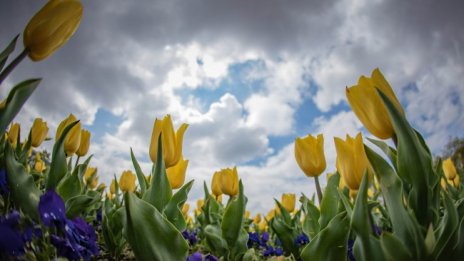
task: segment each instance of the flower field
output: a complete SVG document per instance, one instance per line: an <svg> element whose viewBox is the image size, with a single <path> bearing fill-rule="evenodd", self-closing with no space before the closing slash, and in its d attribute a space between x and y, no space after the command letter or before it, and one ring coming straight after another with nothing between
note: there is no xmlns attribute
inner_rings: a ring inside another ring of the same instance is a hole
<svg viewBox="0 0 464 261"><path fill-rule="evenodd" d="M30 96L39 90L40 79L28 79L16 84L0 105L0 260L174 260L374 260L457 260L464 255L464 194L460 178L463 172L451 159L435 161L421 134L411 125L403 108L392 88L379 69L374 69L370 77L361 76L357 84L346 89L346 97L353 111L368 131L379 139L366 139L361 135L334 138L336 150L336 172L328 175L327 185L322 188L319 179L325 173L327 166L324 150L324 136L320 134L295 137L294 150L295 161L307 177L315 180L316 195L306 195L301 192L283 194L267 212L251 216L244 189L248 185L241 181L237 168L223 168L211 174L210 182L203 184L204 194L194 207L186 203L194 181L185 175L190 161L183 157L184 134L190 130L187 122L175 128L170 115L154 120L151 141L147 146L153 166L150 173L143 172L134 153L130 152L133 168L113 177L111 184L99 183L98 168L92 166L92 155L88 155L91 133L82 128L80 121L72 114L61 122L54 134L50 132L45 119L36 118L26 137L20 137L21 126L14 120ZM0 54L0 85L25 58L39 63L64 45L78 28L84 9L79 0L50 0L30 21L23 33L23 51L16 57L10 57L20 45L16 36ZM44 141L53 142L53 150L49 153L41 147Z"/></svg>

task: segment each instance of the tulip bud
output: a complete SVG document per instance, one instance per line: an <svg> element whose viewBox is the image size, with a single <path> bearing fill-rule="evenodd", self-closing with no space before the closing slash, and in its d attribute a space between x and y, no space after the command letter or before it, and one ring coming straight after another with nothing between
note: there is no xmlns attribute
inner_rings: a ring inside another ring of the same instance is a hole
<svg viewBox="0 0 464 261"><path fill-rule="evenodd" d="M190 206L188 203L185 203L182 208L182 212L185 217L186 215L187 217L188 213Z"/></svg>
<svg viewBox="0 0 464 261"><path fill-rule="evenodd" d="M244 214L245 219L249 219L250 215L250 211L246 210Z"/></svg>
<svg viewBox="0 0 464 261"><path fill-rule="evenodd" d="M35 158L34 170L37 172L41 173L42 172L46 169L45 163L43 162L41 158L41 154L40 153L36 153Z"/></svg>
<svg viewBox="0 0 464 261"><path fill-rule="evenodd" d="M386 95L389 99L400 112L404 114L403 109L391 87L377 67L372 73L371 79L364 76L359 77L358 85L356 85L346 89L346 94L350 105L353 111L369 132L381 139L387 139L394 136L394 130L386 108L381 98L376 90L376 88Z"/></svg>
<svg viewBox="0 0 464 261"><path fill-rule="evenodd" d="M453 183L454 187L459 188L460 184L460 177L459 175L455 175L457 176L453 179Z"/></svg>
<svg viewBox="0 0 464 261"><path fill-rule="evenodd" d="M344 180L345 184L352 190L358 190L364 174L366 170L370 170L369 162L365 153L364 146L362 139L362 135L360 132L354 139L347 135L345 141L337 137L334 138L337 153L336 164L337 169L340 174Z"/></svg>
<svg viewBox="0 0 464 261"><path fill-rule="evenodd" d="M44 7L35 14L29 22L24 31L24 35L23 42L30 58L34 61L39 61L48 57L59 48L65 44L74 33L78 27L83 13L83 6L79 0L49 0Z"/></svg>
<svg viewBox="0 0 464 261"><path fill-rule="evenodd" d="M175 166L171 167L166 170L168 179L172 189L177 189L181 187L184 183L186 174L186 170L189 162L188 160L184 160L182 156L178 162Z"/></svg>
<svg viewBox="0 0 464 261"><path fill-rule="evenodd" d="M116 181L117 180L113 179L110 185L110 194L115 194L116 192Z"/></svg>
<svg viewBox="0 0 464 261"><path fill-rule="evenodd" d="M136 183L135 185L136 177L130 170L127 170L122 173L122 174L119 181L119 186L122 192L133 192L135 191Z"/></svg>
<svg viewBox="0 0 464 261"><path fill-rule="evenodd" d="M236 166L232 169L228 168L220 170L220 174L221 190L223 193L232 197L236 196L238 193L238 185L239 181Z"/></svg>
<svg viewBox="0 0 464 261"><path fill-rule="evenodd" d="M46 122L45 122L40 118L36 118L33 123L31 130L31 146L36 148L40 146L41 144L45 139L48 133L49 128L48 127Z"/></svg>
<svg viewBox="0 0 464 261"><path fill-rule="evenodd" d="M87 153L89 149L91 133L89 131L82 129L81 132L81 138L79 148L76 152L76 154L80 157L85 156Z"/></svg>
<svg viewBox="0 0 464 261"><path fill-rule="evenodd" d="M65 139L64 144L65 151L67 156L72 156L78 149L80 145L81 135L81 124L79 121L77 124L73 126L71 130L68 133ZM58 140L66 127L77 120L75 116L71 113L67 118L60 123L57 129L56 136L56 140Z"/></svg>
<svg viewBox="0 0 464 261"><path fill-rule="evenodd" d="M282 195L282 204L283 206L287 211L291 213L295 208L295 194L293 193L285 193L283 194Z"/></svg>
<svg viewBox="0 0 464 261"><path fill-rule="evenodd" d="M444 160L442 164L442 168L447 179L452 180L457 176L457 172L454 164L451 158L447 158L449 159Z"/></svg>
<svg viewBox="0 0 464 261"><path fill-rule="evenodd" d="M183 137L184 133L188 126L186 123L182 124L179 128L175 134L174 129L170 115L166 115L162 121L157 119L156 119L154 124L150 146L149 152L152 162L156 164L158 148L158 143L159 135L162 134L163 157L165 162L166 168L176 165L182 155L182 149Z"/></svg>
<svg viewBox="0 0 464 261"><path fill-rule="evenodd" d="M197 209L200 209L201 211L201 207L202 208L204 204L204 200L202 199L198 199L197 202Z"/></svg>
<svg viewBox="0 0 464 261"><path fill-rule="evenodd" d="M305 174L309 177L316 177L320 175L326 168L326 162L324 152L324 142L323 135L319 134L315 139L311 134L304 138L296 138L294 150L295 154L295 158L298 164Z"/></svg>
<svg viewBox="0 0 464 261"><path fill-rule="evenodd" d="M211 184L212 193L216 198L221 195L222 195L221 185L220 176L221 175L220 172L215 172L213 175L212 181Z"/></svg>
<svg viewBox="0 0 464 261"><path fill-rule="evenodd" d="M266 231L267 231L268 227L267 222L264 220L263 220L259 223L258 227L259 231L263 232Z"/></svg>
<svg viewBox="0 0 464 261"><path fill-rule="evenodd" d="M95 189L98 184L98 182L97 169L92 167L88 167L85 172L83 179L85 185L86 185L91 189Z"/></svg>
<svg viewBox="0 0 464 261"><path fill-rule="evenodd" d="M20 138L20 127L19 123L16 123L12 124L8 132L8 139L13 148L16 148L17 143Z"/></svg>
<svg viewBox="0 0 464 261"><path fill-rule="evenodd" d="M253 219L253 223L255 224L259 224L261 221L261 214L258 213Z"/></svg>

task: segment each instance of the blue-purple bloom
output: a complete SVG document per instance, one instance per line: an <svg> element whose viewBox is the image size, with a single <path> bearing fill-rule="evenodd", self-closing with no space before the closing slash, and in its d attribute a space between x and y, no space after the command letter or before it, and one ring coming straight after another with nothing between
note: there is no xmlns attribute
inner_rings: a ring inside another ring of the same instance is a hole
<svg viewBox="0 0 464 261"><path fill-rule="evenodd" d="M53 190L49 190L40 197L38 209L42 221L45 226L49 227L53 225L57 226L62 225L66 223L65 206L64 202L58 194Z"/></svg>
<svg viewBox="0 0 464 261"><path fill-rule="evenodd" d="M219 261L219 258L211 254L207 254L205 257L205 261Z"/></svg>
<svg viewBox="0 0 464 261"><path fill-rule="evenodd" d="M203 258L201 253L197 252L196 252L191 255L187 257L186 261L202 261Z"/></svg>
<svg viewBox="0 0 464 261"><path fill-rule="evenodd" d="M18 211L14 211L4 217L0 217L0 252L10 254L8 255L18 256L24 254L24 246L25 242L23 236L17 228L19 221L20 216Z"/></svg>
<svg viewBox="0 0 464 261"><path fill-rule="evenodd" d="M299 235L298 235L294 242L296 246L300 247L305 245L309 243L309 239L307 235L303 233Z"/></svg>
<svg viewBox="0 0 464 261"><path fill-rule="evenodd" d="M5 169L0 169L0 193L1 195L5 195L9 193L7 178L6 171Z"/></svg>
<svg viewBox="0 0 464 261"><path fill-rule="evenodd" d="M247 246L248 248L252 248L255 245L260 245L260 238L258 232L248 232L249 238L248 236Z"/></svg>
<svg viewBox="0 0 464 261"><path fill-rule="evenodd" d="M182 233L184 239L188 241L190 246L191 246L195 245L197 241L197 237L196 236L198 231L196 230L195 230L190 233L189 232L188 230L184 230Z"/></svg>
<svg viewBox="0 0 464 261"><path fill-rule="evenodd" d="M354 240L350 239L348 240L347 259L350 261L356 261L356 259L353 254L353 250Z"/></svg>

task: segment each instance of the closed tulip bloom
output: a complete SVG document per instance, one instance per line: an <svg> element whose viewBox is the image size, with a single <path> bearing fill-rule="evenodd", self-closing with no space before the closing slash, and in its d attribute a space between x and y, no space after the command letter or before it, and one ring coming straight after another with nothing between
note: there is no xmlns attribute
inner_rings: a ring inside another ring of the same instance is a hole
<svg viewBox="0 0 464 261"><path fill-rule="evenodd" d="M268 227L267 222L264 220L263 220L259 223L258 227L259 231L264 232L262 231L267 231Z"/></svg>
<svg viewBox="0 0 464 261"><path fill-rule="evenodd" d="M64 144L65 151L67 156L72 156L78 149L80 145L81 139L81 124L79 121L77 124L73 126L71 130L68 133L65 139ZM76 118L73 114L70 114L67 118L60 123L57 129L56 136L56 140L59 139L65 128L72 123L78 120Z"/></svg>
<svg viewBox="0 0 464 261"><path fill-rule="evenodd" d="M293 212L293 211L295 208L295 194L293 193L286 193L282 194L282 204L285 209L289 212Z"/></svg>
<svg viewBox="0 0 464 261"><path fill-rule="evenodd" d="M188 213L190 206L188 203L185 203L182 208L182 212L185 217L186 215L187 217Z"/></svg>
<svg viewBox="0 0 464 261"><path fill-rule="evenodd" d="M40 118L36 118L33 123L31 130L31 146L37 148L35 147L39 147L46 137L49 129L46 122L45 122Z"/></svg>
<svg viewBox="0 0 464 261"><path fill-rule="evenodd" d="M299 166L308 177L315 177L320 175L326 168L326 162L324 152L324 142L323 135L319 134L316 138L310 135L304 138L296 138L294 150L295 154L295 158Z"/></svg>
<svg viewBox="0 0 464 261"><path fill-rule="evenodd" d="M460 185L460 177L459 175L455 175L457 176L453 179L453 183L454 187L458 188Z"/></svg>
<svg viewBox="0 0 464 261"><path fill-rule="evenodd" d="M238 175L236 167L232 168L234 169L227 168L220 171L221 190L223 193L232 197L236 196L238 193L238 184L239 182Z"/></svg>
<svg viewBox="0 0 464 261"><path fill-rule="evenodd" d="M197 209L201 210L201 208L202 208L204 204L204 200L202 199L198 199L197 202Z"/></svg>
<svg viewBox="0 0 464 261"><path fill-rule="evenodd" d="M337 153L336 164L337 169L340 174L344 180L347 187L352 190L358 190L364 174L366 170L370 169L369 162L365 153L361 132L355 138L351 138L348 134L346 137L346 142L336 136L334 139Z"/></svg>
<svg viewBox="0 0 464 261"><path fill-rule="evenodd" d="M451 158L447 158L449 159L444 160L442 166L442 168L447 179L452 180L457 176L457 172L454 164Z"/></svg>
<svg viewBox="0 0 464 261"><path fill-rule="evenodd" d="M13 148L16 148L17 142L19 138L20 134L20 127L19 123L15 123L13 124L12 124L8 132L8 139Z"/></svg>
<svg viewBox="0 0 464 261"><path fill-rule="evenodd" d="M353 111L369 132L381 139L387 139L394 136L394 130L386 108L379 94L377 93L376 88L383 92L399 111L404 114L403 109L391 87L377 67L372 73L371 79L364 76L360 77L357 85L351 87L346 89L346 94L350 105Z"/></svg>
<svg viewBox="0 0 464 261"><path fill-rule="evenodd" d="M80 144L78 149L76 152L76 154L80 157L85 156L87 153L89 149L91 133L89 131L82 129L81 131L81 135Z"/></svg>
<svg viewBox="0 0 464 261"><path fill-rule="evenodd" d="M261 219L261 214L258 213L253 219L253 223L255 224L259 224L261 222L262 218Z"/></svg>
<svg viewBox="0 0 464 261"><path fill-rule="evenodd" d="M220 172L215 172L213 175L212 181L211 184L212 193L216 198L221 195L222 195L221 185Z"/></svg>
<svg viewBox="0 0 464 261"><path fill-rule="evenodd" d="M66 43L74 33L78 27L83 13L83 6L79 0L49 0L44 7L35 14L29 22L24 31L23 42L30 58L34 61L39 61L45 59Z"/></svg>
<svg viewBox="0 0 464 261"><path fill-rule="evenodd" d="M97 168L92 167L88 167L85 172L83 179L85 185L86 185L91 189L95 189L98 184Z"/></svg>
<svg viewBox="0 0 464 261"><path fill-rule="evenodd" d="M37 153L35 157L35 159L34 170L38 172L43 172L46 168L45 163L41 158L41 154L39 153Z"/></svg>
<svg viewBox="0 0 464 261"><path fill-rule="evenodd" d="M246 210L244 214L244 217L247 219L249 219L250 215L250 211Z"/></svg>
<svg viewBox="0 0 464 261"><path fill-rule="evenodd" d="M162 134L163 157L165 162L166 168L172 167L177 164L180 159L182 155L182 146L184 133L188 126L187 124L183 123L175 133L174 128L170 115L167 115L161 120L156 119L154 124L151 141L149 152L152 162L156 163L157 158L158 144L158 139L160 134Z"/></svg>
<svg viewBox="0 0 464 261"><path fill-rule="evenodd" d="M122 173L122 174L119 181L119 188L124 192L133 192L135 191L136 183L135 185L136 178L135 174L131 173L133 172L129 170L127 170Z"/></svg>
<svg viewBox="0 0 464 261"><path fill-rule="evenodd" d="M115 194L116 192L116 181L117 180L113 179L110 185L110 194Z"/></svg>
<svg viewBox="0 0 464 261"><path fill-rule="evenodd" d="M182 156L175 166L171 167L166 170L168 179L172 189L177 189L181 187L184 183L186 174L186 170L189 162L188 160L184 160Z"/></svg>

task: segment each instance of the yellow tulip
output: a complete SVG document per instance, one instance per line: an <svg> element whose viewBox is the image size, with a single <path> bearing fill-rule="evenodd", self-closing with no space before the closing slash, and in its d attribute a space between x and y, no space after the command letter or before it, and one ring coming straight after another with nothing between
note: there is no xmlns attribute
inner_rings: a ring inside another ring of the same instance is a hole
<svg viewBox="0 0 464 261"><path fill-rule="evenodd" d="M350 105L353 111L369 132L381 139L387 139L394 136L394 131L386 108L379 95L376 90L376 88L383 92L400 112L404 114L403 109L391 87L378 68L373 70L371 78L363 76L360 77L357 85L351 87L346 89L346 94Z"/></svg>
<svg viewBox="0 0 464 261"><path fill-rule="evenodd" d="M258 228L261 232L267 231L268 227L267 222L263 220L259 223Z"/></svg>
<svg viewBox="0 0 464 261"><path fill-rule="evenodd" d="M65 139L64 144L65 151L67 156L72 156L78 149L80 145L81 135L81 124L79 121L77 124L72 127L72 128L68 133ZM67 118L60 123L57 129L56 136L56 140L58 140L66 127L77 120L75 116L71 113Z"/></svg>
<svg viewBox="0 0 464 261"><path fill-rule="evenodd" d="M46 168L44 161L41 159L41 155L40 153L36 153L35 159L34 170L38 172L43 172Z"/></svg>
<svg viewBox="0 0 464 261"><path fill-rule="evenodd" d="M74 33L78 27L83 13L83 6L79 0L51 0L35 14L29 22L24 31L23 38L24 45L30 58L34 61L39 61L45 59L66 43L68 40Z"/></svg>
<svg viewBox="0 0 464 261"><path fill-rule="evenodd" d="M365 153L364 147L362 139L362 135L360 132L354 139L347 135L345 141L337 137L334 138L337 153L336 164L337 169L340 174L344 180L347 187L352 190L358 190L364 174L366 170L370 171L370 167L369 162Z"/></svg>
<svg viewBox="0 0 464 261"><path fill-rule="evenodd" d="M273 210L270 210L266 216L266 221L269 221L273 219L276 213L276 209L271 209Z"/></svg>
<svg viewBox="0 0 464 261"><path fill-rule="evenodd" d="M165 162L166 168L172 167L177 164L180 159L182 155L182 145L184 133L188 126L186 123L182 124L179 128L175 134L172 121L170 115L166 115L162 121L157 119L156 118L154 125L151 140L149 152L152 162L156 163L157 158L158 144L158 139L160 134L162 134L163 157Z"/></svg>
<svg viewBox="0 0 464 261"><path fill-rule="evenodd" d="M97 191L102 192L103 194L103 192L106 188L106 184L104 183L100 183L97 188Z"/></svg>
<svg viewBox="0 0 464 261"><path fill-rule="evenodd" d="M218 203L222 203L222 194L218 196L217 195L216 200Z"/></svg>
<svg viewBox="0 0 464 261"><path fill-rule="evenodd" d="M316 138L310 135L304 138L296 138L294 148L295 158L299 166L308 177L316 177L320 175L326 168L326 162L324 152L324 142L323 135L319 134Z"/></svg>
<svg viewBox="0 0 464 261"><path fill-rule="evenodd" d="M33 123L31 130L31 146L34 147L39 147L46 137L49 129L46 122L45 122L40 118L36 118Z"/></svg>
<svg viewBox="0 0 464 261"><path fill-rule="evenodd" d="M110 185L110 194L115 194L116 192L116 181L117 180L113 179Z"/></svg>
<svg viewBox="0 0 464 261"><path fill-rule="evenodd" d="M88 167L85 172L83 179L84 180L84 184L88 186L91 189L93 189L97 187L98 183L97 168L92 167Z"/></svg>
<svg viewBox="0 0 464 261"><path fill-rule="evenodd" d="M250 215L250 211L246 210L244 214L244 217L247 219L249 219Z"/></svg>
<svg viewBox="0 0 464 261"><path fill-rule="evenodd" d="M8 139L13 148L16 148L17 142L20 137L20 127L19 123L16 123L12 124L8 132Z"/></svg>
<svg viewBox="0 0 464 261"><path fill-rule="evenodd" d="M295 208L295 194L293 193L286 193L282 194L282 201L281 201L283 206L288 212L292 212Z"/></svg>
<svg viewBox="0 0 464 261"><path fill-rule="evenodd" d="M202 199L198 199L197 202L197 209L201 210L201 208L202 208L204 204L204 200Z"/></svg>
<svg viewBox="0 0 464 261"><path fill-rule="evenodd" d="M261 219L261 214L258 213L253 219L253 223L255 224L259 224L261 222L262 218Z"/></svg>
<svg viewBox="0 0 464 261"><path fill-rule="evenodd" d="M127 170L122 173L122 174L119 181L119 188L124 192L133 192L135 191L136 183L135 185L136 178L135 174L131 173L133 172L129 170Z"/></svg>
<svg viewBox="0 0 464 261"><path fill-rule="evenodd" d="M447 183L445 179L443 178L441 178L441 187L446 190L447 190L447 186L446 183Z"/></svg>
<svg viewBox="0 0 464 261"><path fill-rule="evenodd" d="M182 208L182 212L185 217L186 215L187 217L188 213L190 206L188 203L185 203Z"/></svg>
<svg viewBox="0 0 464 261"><path fill-rule="evenodd" d="M76 152L76 154L80 157L85 156L87 153L89 149L91 133L89 131L82 129L81 132L80 144L78 149Z"/></svg>
<svg viewBox="0 0 464 261"><path fill-rule="evenodd" d="M177 189L181 187L184 183L186 174L186 170L189 162L188 160L184 160L182 156L181 157L177 164L176 165L171 167L166 170L168 179L172 189Z"/></svg>
<svg viewBox="0 0 464 261"><path fill-rule="evenodd" d="M457 172L454 164L451 158L447 158L449 159L444 160L442 166L442 168L447 179L453 180L457 175Z"/></svg>
<svg viewBox="0 0 464 261"><path fill-rule="evenodd" d="M220 176L221 190L223 193L232 197L236 196L238 193L238 184L239 182L238 175L236 167L232 169L228 168L220 170Z"/></svg>
<svg viewBox="0 0 464 261"><path fill-rule="evenodd" d="M212 193L215 197L216 198L221 195L222 195L220 174L221 176L220 172L215 172L213 175L212 181L211 184Z"/></svg>
<svg viewBox="0 0 464 261"><path fill-rule="evenodd" d="M459 175L455 175L457 176L453 179L453 183L454 187L458 188L460 185L460 177Z"/></svg>

